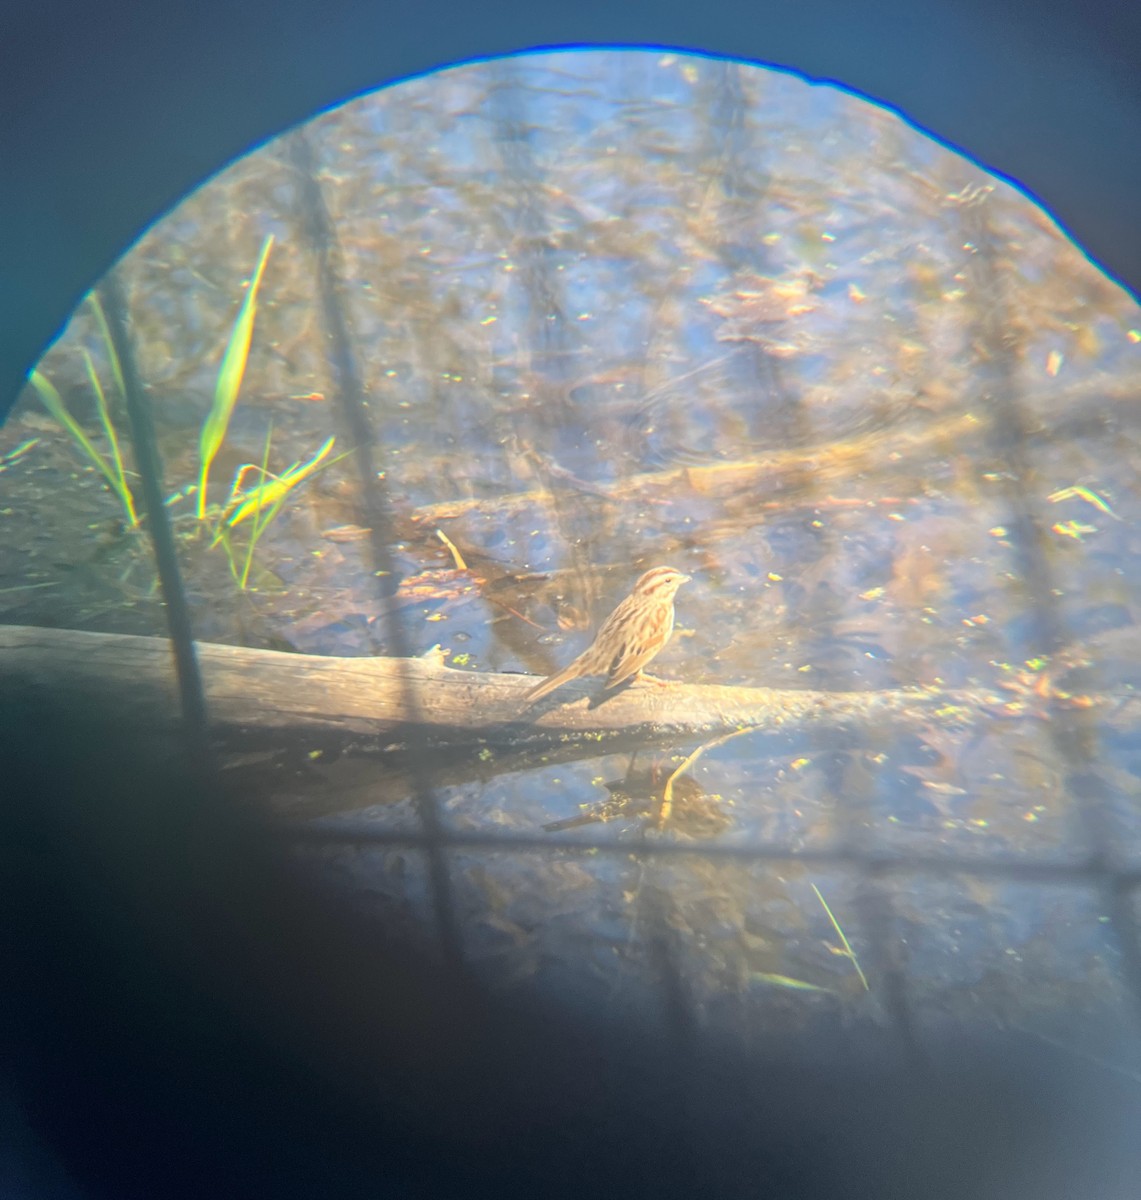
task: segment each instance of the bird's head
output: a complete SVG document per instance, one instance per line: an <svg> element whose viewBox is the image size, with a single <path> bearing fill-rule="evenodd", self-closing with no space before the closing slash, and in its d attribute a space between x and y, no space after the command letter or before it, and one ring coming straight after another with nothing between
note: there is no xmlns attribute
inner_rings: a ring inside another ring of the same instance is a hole
<svg viewBox="0 0 1141 1200"><path fill-rule="evenodd" d="M680 586L689 581L691 577L674 568L666 566L658 566L641 575L634 588L634 594L653 599L671 600Z"/></svg>

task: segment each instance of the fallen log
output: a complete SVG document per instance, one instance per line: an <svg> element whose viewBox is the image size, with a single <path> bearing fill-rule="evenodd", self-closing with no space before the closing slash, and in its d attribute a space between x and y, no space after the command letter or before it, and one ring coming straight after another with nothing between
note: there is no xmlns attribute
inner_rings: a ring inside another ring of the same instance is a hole
<svg viewBox="0 0 1141 1200"><path fill-rule="evenodd" d="M469 671L447 667L438 648L419 658L326 657L214 644L197 646L212 731L220 738L255 740L259 734L275 739L308 734L391 743L414 729L433 744L525 746L598 743L609 740L667 742L702 739L745 727L770 732L892 724L964 724L1001 699L988 692L911 688L849 693L689 684L646 679L612 694L601 693L599 680L576 680L535 705L524 699L535 680L533 676ZM178 729L179 711L172 656L165 639L20 626L0 626L0 698L21 702L43 692L72 711L158 733Z"/></svg>
<svg viewBox="0 0 1141 1200"><path fill-rule="evenodd" d="M578 760L646 746L675 747L705 743L739 729L778 736L782 753L819 734L863 736L872 730L965 727L995 717L1045 716L1051 701L1040 689L1028 700L979 689L901 688L847 693L643 681L613 694L600 693L600 680L575 681L534 705L525 701L535 677L459 670L445 666L439 648L418 659L313 656L213 644L197 645L211 728L225 769L247 799L266 799L278 814L301 817L358 809L415 795L415 760L430 748L433 786L445 786L536 765ZM180 714L172 655L165 639L0 624L0 715L12 705L23 714L40 712L88 726L103 726L163 755L177 746ZM1060 694L1081 720L1095 720L1102 729L1137 729L1141 696Z"/></svg>

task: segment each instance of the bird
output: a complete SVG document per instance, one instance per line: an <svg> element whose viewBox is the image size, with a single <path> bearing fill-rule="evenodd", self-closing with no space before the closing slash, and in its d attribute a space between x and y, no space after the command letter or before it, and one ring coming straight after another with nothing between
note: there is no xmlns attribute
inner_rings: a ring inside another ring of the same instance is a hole
<svg viewBox="0 0 1141 1200"><path fill-rule="evenodd" d="M632 591L615 609L600 627L591 645L565 668L541 681L526 694L526 701L537 701L573 679L585 676L606 676L605 690L611 689L630 679L636 680L648 664L668 643L674 629L674 598L679 587L692 578L671 566L658 566L647 571L637 580Z"/></svg>

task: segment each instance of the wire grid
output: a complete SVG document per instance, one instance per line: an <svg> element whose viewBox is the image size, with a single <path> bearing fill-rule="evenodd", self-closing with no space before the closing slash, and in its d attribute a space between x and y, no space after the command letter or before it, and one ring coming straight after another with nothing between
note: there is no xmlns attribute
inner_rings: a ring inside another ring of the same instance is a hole
<svg viewBox="0 0 1141 1200"><path fill-rule="evenodd" d="M432 782L426 743L410 742L418 832L385 831L361 822L315 823L281 832L290 842L371 844L421 850L427 858L436 937L442 960L457 970L464 970L464 946L449 862L450 851L475 850L538 854L619 856L645 863L695 855L711 861L840 865L856 871L858 903L884 986L882 997L897 1033L917 1049L902 969L891 952L890 901L883 884L898 872L909 872L1093 887L1103 903L1117 941L1135 1020L1141 1017L1141 940L1132 901L1141 881L1141 869L1116 865L1108 830L1105 787L1095 770L1099 737L1090 717L1054 705L1048 715L1049 739L1072 780L1081 780L1079 803L1090 852L1081 862L986 861L955 855L883 851L861 845L850 828L838 850L791 850L776 846L705 845L664 839L616 842L580 836L560 839L445 830ZM292 164L301 180L305 230L315 261L330 363L344 422L352 432L361 498L361 524L371 530L372 577L377 581L377 602L397 657L411 653L392 603L391 510L383 476L376 471L363 389L341 296L336 235L318 185L316 158L304 132L291 135ZM1053 648L1064 643L1045 554L1039 553L1042 526L1016 482L1025 468L1025 422L1017 404L1014 382L1003 370L1001 280L989 267L992 256L982 252L974 257L972 287L984 300L979 332L994 365L990 399L997 415L992 452L1014 465L1008 494L1014 545L1020 549L1019 569L1034 599L1033 614L1040 645ZM161 570L190 741L201 745L207 716L189 628L177 571ZM678 1037L691 1036L693 1021L663 914L651 912L650 952L657 966L670 1026ZM163 495L149 421L132 421L137 459L151 497ZM171 562L173 544L162 504L151 507L148 524L160 565ZM122 299L114 287L104 296L121 345L120 359L132 363ZM133 366L127 372L128 403L143 412L147 404ZM985 249L988 232L984 220L971 221L966 218L977 244ZM414 713L418 698L410 694L405 700Z"/></svg>

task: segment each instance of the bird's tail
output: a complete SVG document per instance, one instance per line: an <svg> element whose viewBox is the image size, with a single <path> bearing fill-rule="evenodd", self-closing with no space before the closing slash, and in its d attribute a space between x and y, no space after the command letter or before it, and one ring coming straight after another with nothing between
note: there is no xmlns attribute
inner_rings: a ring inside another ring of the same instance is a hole
<svg viewBox="0 0 1141 1200"><path fill-rule="evenodd" d="M547 695L579 675L578 663L574 662L560 672L548 677L539 683L526 694L525 699L529 702L535 701Z"/></svg>

